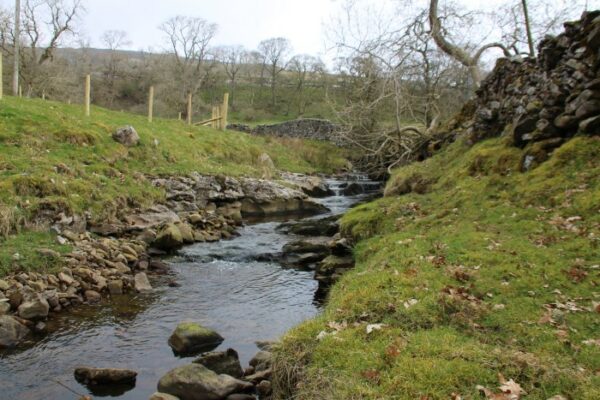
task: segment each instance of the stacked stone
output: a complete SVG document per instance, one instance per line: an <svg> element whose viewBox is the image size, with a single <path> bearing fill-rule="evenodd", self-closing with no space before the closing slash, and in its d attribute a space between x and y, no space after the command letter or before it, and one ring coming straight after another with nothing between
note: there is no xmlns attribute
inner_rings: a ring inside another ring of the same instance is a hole
<svg viewBox="0 0 600 400"><path fill-rule="evenodd" d="M600 133L600 80L598 73L600 66L600 11L585 12L579 21L564 23L564 32L557 36L548 36L538 44L538 59L505 58L498 60L494 69L482 84L473 103L464 108L463 113L472 116L461 120L468 120L460 128L466 128L470 138L473 142L503 134L510 136L514 145L522 147L535 143L537 149L551 150L578 133L595 135Z"/></svg>

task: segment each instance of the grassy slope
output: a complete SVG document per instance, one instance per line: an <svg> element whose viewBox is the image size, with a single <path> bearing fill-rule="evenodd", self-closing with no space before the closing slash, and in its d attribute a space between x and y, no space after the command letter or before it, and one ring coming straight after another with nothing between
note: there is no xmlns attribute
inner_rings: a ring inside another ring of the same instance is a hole
<svg viewBox="0 0 600 400"><path fill-rule="evenodd" d="M17 267L43 269L51 263L31 250L31 246L51 247L63 252L69 249L57 247L50 233L38 232L6 237L11 228L25 225L41 210L54 209L78 212L89 211L95 219L109 218L127 206L146 206L162 199L164 194L143 178L142 174L186 174L194 171L209 174L260 176L261 170L257 163L258 156L264 152L270 155L278 169L296 172L331 172L344 166L345 161L340 150L329 144L289 139L285 140L257 137L235 132L221 132L208 128L190 127L179 121L157 119L151 125L144 117L97 108L92 108L92 118L84 118L82 106L7 97L0 102L0 275ZM128 149L112 140L111 135L115 128L127 124L133 125L141 136L141 146ZM16 263L12 256L18 252L23 258Z"/></svg>
<svg viewBox="0 0 600 400"><path fill-rule="evenodd" d="M428 161L397 170L387 186L390 194L414 181L424 194L393 195L352 210L343 220L344 231L361 240L356 248L357 267L335 286L323 315L290 331L277 355L279 368L298 389L298 399L475 399L483 397L475 387L480 384L498 393L498 372L522 385L527 394L522 398L545 400L558 394L575 399L600 399L600 344L585 344L591 339L600 340L600 278L600 138L578 137L559 148L546 163L527 173L518 172L523 150L505 146L500 139L489 140L471 148L460 142ZM382 329L366 334L366 324L385 323ZM317 341L320 331L332 332L337 329L341 332ZM555 303L559 309L548 310L545 305Z"/></svg>

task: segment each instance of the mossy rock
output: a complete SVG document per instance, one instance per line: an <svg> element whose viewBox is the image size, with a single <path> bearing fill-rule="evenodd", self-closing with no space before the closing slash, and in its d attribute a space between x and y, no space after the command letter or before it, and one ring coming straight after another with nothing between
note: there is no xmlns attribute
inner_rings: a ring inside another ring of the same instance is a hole
<svg viewBox="0 0 600 400"><path fill-rule="evenodd" d="M185 355L196 354L205 351L209 351L215 348L223 342L224 338L216 332L199 324L192 322L184 322L179 324L169 339L168 343L176 354Z"/></svg>
<svg viewBox="0 0 600 400"><path fill-rule="evenodd" d="M170 251L176 249L180 247L184 244L184 237L181 230L176 224L170 223L161 228L157 235L155 240L153 246L163 250Z"/></svg>

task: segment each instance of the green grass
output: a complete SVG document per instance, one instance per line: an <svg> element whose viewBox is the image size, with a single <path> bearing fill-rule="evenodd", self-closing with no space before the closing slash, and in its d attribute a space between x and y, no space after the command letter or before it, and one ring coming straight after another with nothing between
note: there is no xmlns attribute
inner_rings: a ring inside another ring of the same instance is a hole
<svg viewBox="0 0 600 400"><path fill-rule="evenodd" d="M524 151L506 146L501 139L489 140L470 147L459 141L431 159L395 171L386 188L387 197L352 210L343 218L342 231L359 241L355 251L357 266L333 288L324 314L290 331L277 351L277 388L295 387L296 399L416 399L483 398L476 387L481 384L498 394L499 374L520 384L527 393L523 398L545 400L560 394L569 399L600 399L600 347L589 342L600 338L600 289L600 137L576 137L554 152L549 160L528 173L519 172ZM341 325L340 333L317 340L319 332L334 332ZM367 324L384 324L383 328L366 334ZM558 310L546 309L548 303L558 305Z"/></svg>
<svg viewBox="0 0 600 400"><path fill-rule="evenodd" d="M344 167L346 163L344 151L332 145L321 142L253 136L237 132L223 132L203 127L190 127L181 121L156 119L151 125L145 117L93 107L91 118L84 117L82 106L45 101L5 97L0 103L0 238L9 236L21 229L20 237L29 237L33 246L49 245L35 235L37 221L45 214L63 212L67 215L89 213L93 220L108 220L130 208L148 206L164 198L163 191L153 187L147 179L146 175L185 175L193 172L233 176L261 176L258 157L263 153L269 154L277 169L294 172L333 172ZM134 126L141 138L141 145L129 149L113 141L111 137L116 128L128 124ZM0 242L0 272L15 268L10 256L19 250L18 239ZM35 262L20 261L20 268L39 269Z"/></svg>

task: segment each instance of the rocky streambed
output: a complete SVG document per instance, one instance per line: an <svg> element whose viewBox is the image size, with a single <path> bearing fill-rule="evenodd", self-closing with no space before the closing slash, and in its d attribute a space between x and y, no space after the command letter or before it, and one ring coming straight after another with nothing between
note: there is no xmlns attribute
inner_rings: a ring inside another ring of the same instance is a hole
<svg viewBox="0 0 600 400"><path fill-rule="evenodd" d="M163 376L175 368L189 366L196 357L176 355L166 342L181 321L192 321L215 330L225 339L216 350L236 349L241 366L247 366L259 350L255 342L275 340L289 328L318 313L324 291L336 276L351 266L347 245L342 238L334 238L337 216L378 188L377 184L358 177L326 180L326 185L320 184L310 177L288 176L302 190L323 197L311 200L296 190L278 202L270 201L287 190L282 185L268 190L282 191L271 198L258 188L251 197L244 193L244 184L208 179L215 190L198 189L198 179L183 178L176 180L157 181L157 185L168 185L168 203L152 212L129 216L129 223L108 223L91 228L104 235L119 235L119 239L90 237L87 244L110 241L117 247L138 245L139 257L121 260L121 278L103 275L106 268L92 269L89 291L101 294L90 302L82 288L71 289L69 312L51 312L41 332L28 334L18 347L0 351L0 379L4 396L15 399L56 399L79 398L76 394L96 396L108 395L125 399L149 399ZM87 386L75 380L74 369L83 365L96 367L127 368L138 372L135 384ZM181 233L190 225L192 233L177 254L157 259L161 251L143 244L153 244L170 223ZM57 286L39 276L46 290L69 290L70 286L62 280L87 281L71 271L71 275L57 276ZM106 295L108 288L98 288L94 278L105 284L121 279L124 287L123 294ZM298 204L305 204L312 212L321 211L319 216L298 218ZM136 282L140 272L149 277L150 288L144 288L145 282ZM255 369L245 371L256 384L260 384L267 377L252 377ZM239 227L243 216L246 221L251 217L259 219ZM23 275L21 287L27 287L27 281ZM261 390L268 391L268 384L264 383ZM245 391L255 392L253 385ZM152 222L163 219L159 225ZM109 265L108 270L118 270ZM170 222L163 221L169 215Z"/></svg>

